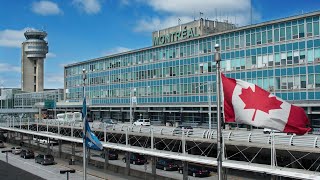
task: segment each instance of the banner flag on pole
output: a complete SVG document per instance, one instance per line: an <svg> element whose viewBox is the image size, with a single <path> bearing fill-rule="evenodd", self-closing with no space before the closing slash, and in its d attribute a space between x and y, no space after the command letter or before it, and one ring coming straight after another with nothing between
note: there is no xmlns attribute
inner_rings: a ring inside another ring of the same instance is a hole
<svg viewBox="0 0 320 180"><path fill-rule="evenodd" d="M94 133L92 132L88 122L87 119L85 119L85 130L86 134L85 141L86 147L91 149L98 150L102 150L103 148L102 144L101 143ZM87 118L86 117L87 110L86 103L86 99L85 97L83 101L83 105L82 112L83 118Z"/></svg>
<svg viewBox="0 0 320 180"><path fill-rule="evenodd" d="M228 78L223 74L221 72L221 77L223 89L224 101L224 110L225 122L236 122L254 126L259 127L268 128L278 130L282 132L300 134L298 135L305 134L312 129L308 127L310 123L308 119L304 110L300 107L295 106L273 95L269 92L254 84L244 81L237 79Z"/></svg>

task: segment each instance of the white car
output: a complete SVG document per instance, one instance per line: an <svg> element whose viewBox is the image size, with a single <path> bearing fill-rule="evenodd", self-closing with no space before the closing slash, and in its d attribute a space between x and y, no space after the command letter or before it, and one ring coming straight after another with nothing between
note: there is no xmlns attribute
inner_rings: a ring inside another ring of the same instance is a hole
<svg viewBox="0 0 320 180"><path fill-rule="evenodd" d="M132 124L134 125L149 126L151 125L150 120L151 119L139 119Z"/></svg>
<svg viewBox="0 0 320 180"><path fill-rule="evenodd" d="M267 128L264 128L263 133L266 134L270 134L272 132L277 133L281 133L281 131Z"/></svg>
<svg viewBox="0 0 320 180"><path fill-rule="evenodd" d="M12 147L11 149L13 154L20 154L22 149L20 148L22 147Z"/></svg>

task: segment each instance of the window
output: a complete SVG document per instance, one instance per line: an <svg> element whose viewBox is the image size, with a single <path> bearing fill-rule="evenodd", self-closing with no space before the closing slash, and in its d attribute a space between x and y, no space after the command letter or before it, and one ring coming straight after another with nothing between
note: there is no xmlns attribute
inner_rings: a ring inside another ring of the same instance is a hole
<svg viewBox="0 0 320 180"><path fill-rule="evenodd" d="M315 87L318 88L320 87L320 74L315 74Z"/></svg>
<svg viewBox="0 0 320 180"><path fill-rule="evenodd" d="M304 24L300 24L302 25L299 25L299 38L301 38L305 37L304 30Z"/></svg>
<svg viewBox="0 0 320 180"><path fill-rule="evenodd" d="M313 50L314 49L308 49L307 52L307 56L308 62L313 62L314 61Z"/></svg>
<svg viewBox="0 0 320 180"><path fill-rule="evenodd" d="M300 88L306 88L306 75L301 75L300 78Z"/></svg>
<svg viewBox="0 0 320 180"><path fill-rule="evenodd" d="M267 39L268 43L272 43L272 30L268 30L267 35Z"/></svg>
<svg viewBox="0 0 320 180"><path fill-rule="evenodd" d="M320 48L318 47L319 48L315 48L314 51L314 57L315 61L320 61Z"/></svg>
<svg viewBox="0 0 320 180"><path fill-rule="evenodd" d="M291 35L292 37L291 32L291 27L286 27L286 40L291 40Z"/></svg>
<svg viewBox="0 0 320 180"><path fill-rule="evenodd" d="M294 64L298 64L299 62L299 51L294 51L293 54L293 62Z"/></svg>
<svg viewBox="0 0 320 180"><path fill-rule="evenodd" d="M274 40L275 42L279 42L279 29L275 29L274 32Z"/></svg>
<svg viewBox="0 0 320 180"><path fill-rule="evenodd" d="M263 31L262 34L262 44L266 44L266 37L267 39L266 35L266 31Z"/></svg>
<svg viewBox="0 0 320 180"><path fill-rule="evenodd" d="M285 28L280 28L280 41L284 41L285 39Z"/></svg>
<svg viewBox="0 0 320 180"><path fill-rule="evenodd" d="M250 34L246 34L246 45L247 47L250 46Z"/></svg>
<svg viewBox="0 0 320 180"><path fill-rule="evenodd" d="M280 61L281 63L280 59L281 61L280 54L279 53L275 53L275 64L276 66L280 66Z"/></svg>
<svg viewBox="0 0 320 180"><path fill-rule="evenodd" d="M286 65L287 55L286 53L281 53L281 63L282 67L284 65Z"/></svg>
<svg viewBox="0 0 320 180"><path fill-rule="evenodd" d="M319 34L319 22L313 22L313 30L314 36L318 36Z"/></svg>
<svg viewBox="0 0 320 180"><path fill-rule="evenodd" d="M261 44L261 32L257 32L256 35L256 44L259 45Z"/></svg>
<svg viewBox="0 0 320 180"><path fill-rule="evenodd" d="M313 36L312 35L312 23L307 23L307 37Z"/></svg>
<svg viewBox="0 0 320 180"><path fill-rule="evenodd" d="M287 55L287 63L288 65L292 65L292 52L288 52Z"/></svg>
<svg viewBox="0 0 320 180"><path fill-rule="evenodd" d="M292 26L292 29L293 39L297 39L298 37L298 28L295 24L295 26Z"/></svg>

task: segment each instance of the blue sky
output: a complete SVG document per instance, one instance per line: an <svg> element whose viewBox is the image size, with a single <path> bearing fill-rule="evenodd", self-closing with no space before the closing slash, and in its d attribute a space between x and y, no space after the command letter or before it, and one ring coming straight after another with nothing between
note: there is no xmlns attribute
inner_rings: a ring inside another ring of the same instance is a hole
<svg viewBox="0 0 320 180"><path fill-rule="evenodd" d="M180 17L182 24L199 17L199 12L203 12L205 18L213 19L217 18L223 20L227 19L240 26L250 24L250 9L252 6L253 11L253 22L256 23L304 13L319 10L320 4L320 0L253 0L252 5L250 0L50 0L46 1L32 0L7 0L1 2L0 11L0 86L5 87L21 87L21 44L24 40L23 32L29 28L46 30L48 34L49 52L45 61L45 88L63 88L63 66L67 64L130 50L151 46L151 32L155 30L172 26L177 24Z"/></svg>

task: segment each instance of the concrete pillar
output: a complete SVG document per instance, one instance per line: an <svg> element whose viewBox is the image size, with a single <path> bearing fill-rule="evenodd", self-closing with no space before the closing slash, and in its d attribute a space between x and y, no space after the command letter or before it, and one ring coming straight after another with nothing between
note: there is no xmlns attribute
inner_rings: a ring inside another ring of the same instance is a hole
<svg viewBox="0 0 320 180"><path fill-rule="evenodd" d="M151 157L152 161L152 176L154 180L156 179L156 159L158 159L154 156Z"/></svg>
<svg viewBox="0 0 320 180"><path fill-rule="evenodd" d="M167 121L167 113L165 112L163 112L163 120L162 120L165 125Z"/></svg>
<svg viewBox="0 0 320 180"><path fill-rule="evenodd" d="M108 169L109 161L109 148L105 148L104 151L105 160L104 165L104 170L107 170Z"/></svg>
<svg viewBox="0 0 320 180"><path fill-rule="evenodd" d="M125 173L128 177L130 174L130 159L131 153L130 152L126 152L126 166Z"/></svg>
<svg viewBox="0 0 320 180"><path fill-rule="evenodd" d="M187 161L183 161L182 163L183 167L183 180L188 180L188 162Z"/></svg>
<svg viewBox="0 0 320 180"><path fill-rule="evenodd" d="M205 120L205 114L204 113L200 113L200 124L203 124Z"/></svg>
<svg viewBox="0 0 320 180"><path fill-rule="evenodd" d="M62 141L60 139L58 143L59 143L59 158L61 158L62 154Z"/></svg>

